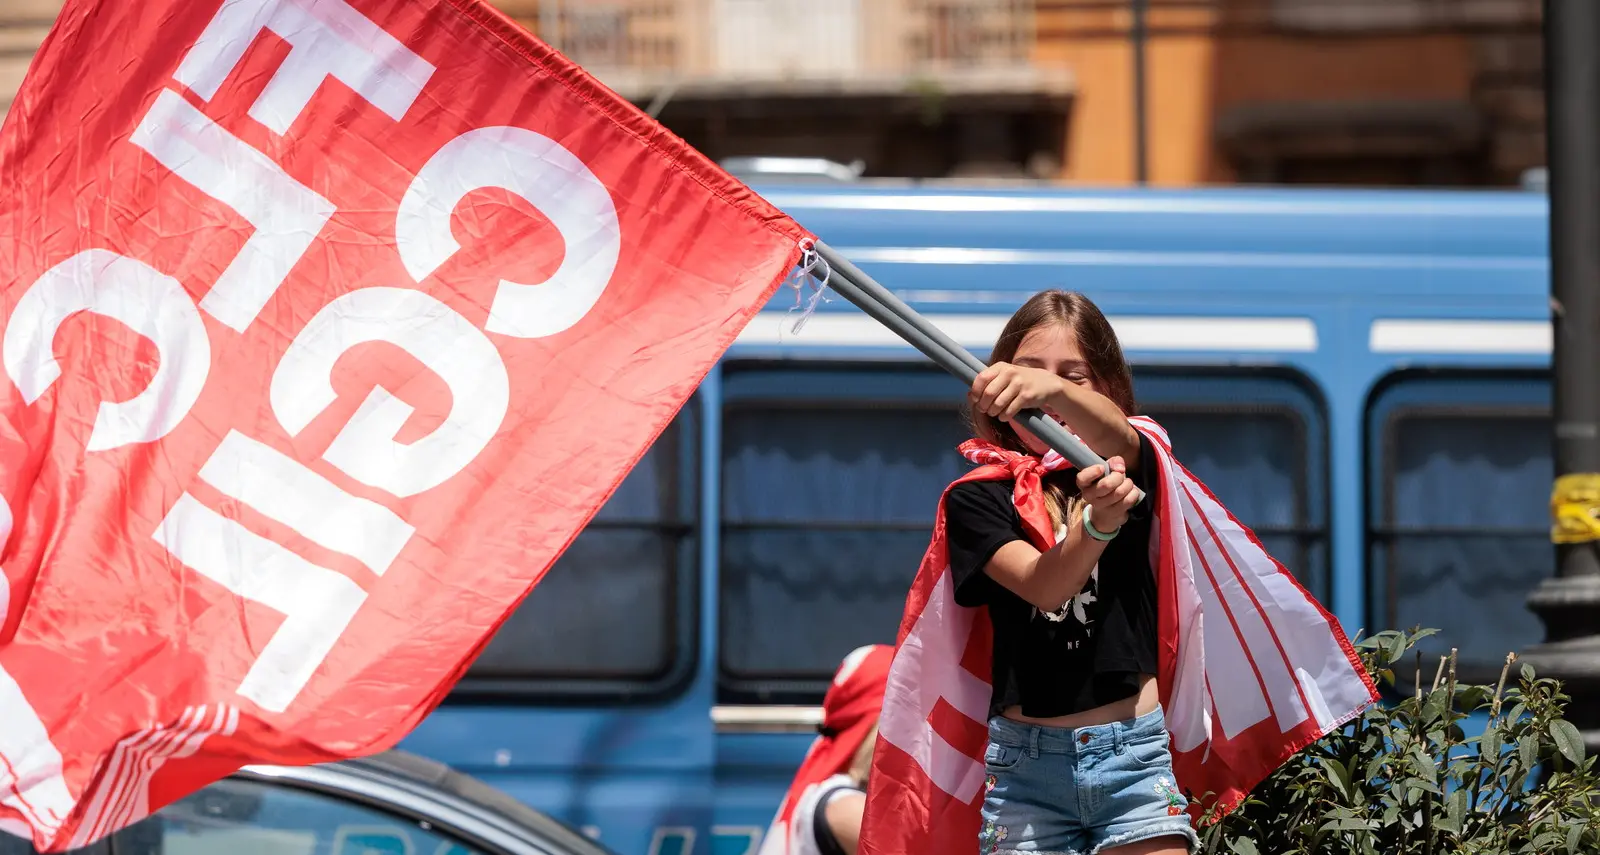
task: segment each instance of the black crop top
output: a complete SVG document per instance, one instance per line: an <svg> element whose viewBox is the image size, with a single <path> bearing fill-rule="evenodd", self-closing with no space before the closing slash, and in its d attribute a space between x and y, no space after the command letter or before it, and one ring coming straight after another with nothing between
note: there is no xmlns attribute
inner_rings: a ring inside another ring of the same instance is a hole
<svg viewBox="0 0 1600 855"><path fill-rule="evenodd" d="M1107 545L1096 569L1061 622L1050 621L1032 605L988 576L983 569L998 549L1010 541L1026 539L1013 499L1013 481L966 482L951 489L946 496L946 535L957 603L964 606L987 605L994 627L992 716L1017 705L1025 716L1043 718L1074 714L1124 699L1138 692L1139 675L1156 673L1157 626L1155 581L1150 562L1151 523L1148 497L1137 506L1117 537ZM1140 462L1132 480L1148 494L1159 479L1158 464L1141 436ZM1076 494L1075 469L1047 476L1071 495Z"/></svg>

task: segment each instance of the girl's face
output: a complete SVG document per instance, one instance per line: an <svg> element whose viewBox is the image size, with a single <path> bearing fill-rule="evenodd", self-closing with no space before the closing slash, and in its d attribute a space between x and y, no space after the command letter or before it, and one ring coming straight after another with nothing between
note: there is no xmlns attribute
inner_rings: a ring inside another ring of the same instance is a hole
<svg viewBox="0 0 1600 855"><path fill-rule="evenodd" d="M1089 366L1082 353L1075 332L1064 324L1048 324L1034 329L1024 336L1011 362L1019 366L1045 370L1080 386L1104 394L1098 385ZM1020 439L1036 454L1044 454L1050 448L1018 424L1012 424ZM1058 414L1051 413L1064 425Z"/></svg>

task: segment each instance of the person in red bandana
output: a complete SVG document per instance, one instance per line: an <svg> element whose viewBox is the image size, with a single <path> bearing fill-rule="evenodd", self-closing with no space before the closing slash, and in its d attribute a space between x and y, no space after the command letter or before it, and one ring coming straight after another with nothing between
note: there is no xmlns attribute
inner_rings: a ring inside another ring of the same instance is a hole
<svg viewBox="0 0 1600 855"><path fill-rule="evenodd" d="M856 855L866 797L865 790L887 678L894 648L886 645L869 645L854 650L843 660L824 699L819 735L809 750L765 838L758 855Z"/></svg>
<svg viewBox="0 0 1600 855"><path fill-rule="evenodd" d="M1047 290L1027 300L1002 330L988 366L970 387L970 411L976 435L959 449L975 466L947 489L906 603L889 672L859 843L860 855L1179 855L1196 847L1193 821L1211 808L1225 815L1294 753L1362 714L1378 698L1376 689L1338 623L1179 460L1164 428L1135 410L1131 375L1114 332L1097 306L1080 294ZM1107 462L1079 472L1013 422L1025 408L1053 415Z"/></svg>
<svg viewBox="0 0 1600 855"><path fill-rule="evenodd" d="M1128 417L1135 413L1132 378L1113 330L1097 306L1080 294L1052 291L1036 295L1019 309L1001 333L988 367L970 389L971 416L977 437L1007 451L1042 456L1050 449L1012 421L1023 409L1042 409L1068 426L1086 445L1106 459L1106 465L1044 475L1044 501L1054 533L1045 544L1030 538L1007 480L966 481L950 489L945 501L946 536L957 604L986 607L994 628L993 675L980 852L1019 850L1090 855L1179 855L1197 844L1183 797L1177 790L1157 684L1157 590L1150 557L1151 505L1140 498L1158 489L1158 464Z"/></svg>

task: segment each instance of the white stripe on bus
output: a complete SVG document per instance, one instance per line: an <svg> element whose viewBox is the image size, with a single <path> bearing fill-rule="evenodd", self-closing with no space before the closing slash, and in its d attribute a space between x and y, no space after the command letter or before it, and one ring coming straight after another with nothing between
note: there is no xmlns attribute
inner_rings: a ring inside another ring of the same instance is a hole
<svg viewBox="0 0 1600 855"><path fill-rule="evenodd" d="M1149 196L1049 195L811 193L778 191L762 194L771 204L792 214L802 209L977 213L1220 214L1268 216L1302 215L1404 218L1431 217L1484 217L1506 220L1547 216L1543 200L1530 196L1523 198L1488 197L1468 202L1459 198L1437 201L1422 199L1251 198L1216 196Z"/></svg>
<svg viewBox="0 0 1600 855"><path fill-rule="evenodd" d="M1548 260L1542 257L1339 253L1296 253L1241 251L1205 251L1008 249L964 247L835 247L842 255L859 264L1098 266L1105 267L1158 268L1342 269L1469 270L1523 271L1543 275L1548 269Z"/></svg>
<svg viewBox="0 0 1600 855"><path fill-rule="evenodd" d="M1241 352L1315 352L1319 346L1316 324L1306 317L1241 317L1124 315L1109 317L1125 350L1175 352L1212 351ZM818 313L809 318L798 334L791 331L800 314L781 311L763 311L739 335L735 345L747 346L822 347L908 347L893 332L863 314ZM930 314L929 319L954 340L982 355L992 347L1009 316L1000 314Z"/></svg>
<svg viewBox="0 0 1600 855"><path fill-rule="evenodd" d="M1426 319L1379 319L1370 324L1369 349L1377 353L1516 355L1547 355L1552 352L1553 330L1549 321Z"/></svg>

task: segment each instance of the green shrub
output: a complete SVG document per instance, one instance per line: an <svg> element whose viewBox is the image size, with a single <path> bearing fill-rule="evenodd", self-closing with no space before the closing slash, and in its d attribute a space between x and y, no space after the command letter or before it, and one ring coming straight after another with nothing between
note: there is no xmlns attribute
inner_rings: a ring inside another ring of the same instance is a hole
<svg viewBox="0 0 1600 855"><path fill-rule="evenodd" d="M1202 852L1222 855L1464 855L1468 853L1600 853L1600 778L1576 727L1562 717L1568 699L1556 680L1539 678L1527 664L1512 672L1514 656L1509 656L1498 686L1456 685L1453 653L1436 665L1407 655L1417 641L1435 631L1385 632L1355 644L1368 671L1400 702L1378 704L1352 723L1302 751L1258 787L1237 811L1216 823L1214 815L1202 823ZM1481 735L1466 739L1460 722L1474 711L1487 711L1490 721Z"/></svg>

